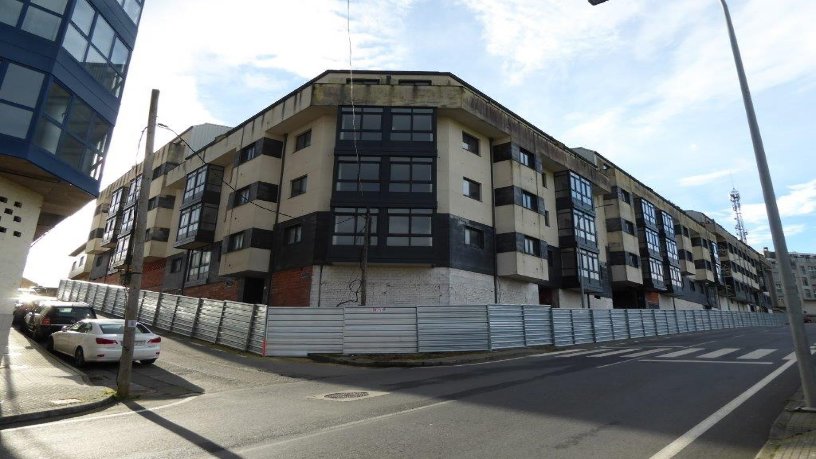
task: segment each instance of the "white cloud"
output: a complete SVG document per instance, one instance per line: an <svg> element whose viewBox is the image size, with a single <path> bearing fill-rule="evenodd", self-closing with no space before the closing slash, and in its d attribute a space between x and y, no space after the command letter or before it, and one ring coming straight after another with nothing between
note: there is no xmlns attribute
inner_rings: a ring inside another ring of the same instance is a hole
<svg viewBox="0 0 816 459"><path fill-rule="evenodd" d="M802 184L792 185L788 187L789 192L781 197L777 196L777 204L781 218L790 217L816 214L816 179ZM754 223L767 222L767 215L764 203L753 203L742 206L743 218L748 223Z"/></svg>
<svg viewBox="0 0 816 459"><path fill-rule="evenodd" d="M730 175L736 171L733 169L729 169L725 170L710 173L684 177L678 180L678 185L685 187L698 186L710 183L716 181L721 178Z"/></svg>
<svg viewBox="0 0 816 459"><path fill-rule="evenodd" d="M769 227L766 225L749 229L747 240L748 240L748 244L754 247L773 247L773 242ZM789 225L783 225L783 230L786 240L790 237L804 232L808 227L804 224L793 224Z"/></svg>

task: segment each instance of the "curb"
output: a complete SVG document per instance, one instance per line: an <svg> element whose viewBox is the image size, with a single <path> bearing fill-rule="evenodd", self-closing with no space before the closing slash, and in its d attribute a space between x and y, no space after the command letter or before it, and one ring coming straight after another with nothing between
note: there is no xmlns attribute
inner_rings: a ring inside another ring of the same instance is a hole
<svg viewBox="0 0 816 459"><path fill-rule="evenodd" d="M36 412L26 413L0 418L0 430L11 425L39 420L47 418L65 416L75 414L83 413L106 407L117 402L115 395L111 395L103 399L93 402L71 406Z"/></svg>
<svg viewBox="0 0 816 459"><path fill-rule="evenodd" d="M306 357L318 363L328 363L359 367L390 368L409 368L439 366L450 366L473 363L479 363L517 358L549 352L553 352L550 350L537 349L533 352L523 352L480 356L471 358L464 358L447 357L452 360L429 359L427 360L355 360L340 354L310 354Z"/></svg>
<svg viewBox="0 0 816 459"><path fill-rule="evenodd" d="M776 452L786 439L791 438L785 434L793 412L802 406L803 395L800 389L789 397L788 402L783 410L773 423L769 432L769 438L755 457L757 459L769 459L774 457Z"/></svg>

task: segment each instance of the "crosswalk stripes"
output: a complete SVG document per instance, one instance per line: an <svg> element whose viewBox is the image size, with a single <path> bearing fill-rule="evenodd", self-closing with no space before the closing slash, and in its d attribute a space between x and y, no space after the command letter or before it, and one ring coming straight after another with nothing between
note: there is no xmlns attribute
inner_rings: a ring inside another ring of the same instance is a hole
<svg viewBox="0 0 816 459"><path fill-rule="evenodd" d="M627 359L637 359L648 356L659 359L650 361L659 361L673 359L680 357L710 362L718 360L722 362L736 363L740 362L749 363L771 356L779 349L757 349L753 350L736 348L707 349L703 348L690 348L675 350L669 347L645 349L635 347L629 348L604 347L592 349L577 349L573 352L565 352L554 357L561 358L579 357L600 358L616 356ZM782 360L790 360L795 358L795 354L791 353ZM695 360L682 360L692 362ZM816 349L811 352L816 353Z"/></svg>
<svg viewBox="0 0 816 459"><path fill-rule="evenodd" d="M658 358L673 358L682 356L702 351L705 350L702 348L689 348L685 349L658 356Z"/></svg>
<svg viewBox="0 0 816 459"><path fill-rule="evenodd" d="M597 354L588 355L587 357L596 358L604 357L621 354L627 353L638 349L625 349L621 350L618 350Z"/></svg>
<svg viewBox="0 0 816 459"><path fill-rule="evenodd" d="M658 349L654 349L633 353L635 354L629 354L622 357L631 358L635 358L653 354L664 352L670 348L656 348Z"/></svg>
<svg viewBox="0 0 816 459"><path fill-rule="evenodd" d="M776 351L775 349L758 349L748 353L737 358L739 359L759 359L768 355Z"/></svg>
<svg viewBox="0 0 816 459"><path fill-rule="evenodd" d="M566 358L583 355L601 352L608 350L608 349L601 348L599 349L579 350L573 353L570 353L556 356L559 358Z"/></svg>
<svg viewBox="0 0 816 459"><path fill-rule="evenodd" d="M696 357L698 358L707 359L711 359L718 358L731 353L735 352L739 350L738 348L725 348L714 351Z"/></svg>

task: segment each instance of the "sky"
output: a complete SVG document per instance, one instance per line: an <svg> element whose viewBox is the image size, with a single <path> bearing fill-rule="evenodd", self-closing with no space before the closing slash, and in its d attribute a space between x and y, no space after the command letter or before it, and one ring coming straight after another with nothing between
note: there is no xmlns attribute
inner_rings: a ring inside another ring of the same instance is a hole
<svg viewBox="0 0 816 459"><path fill-rule="evenodd" d="M729 192L739 190L749 243L754 249L773 248L752 146L722 9L718 0L612 0L594 7L581 0L273 0L147 0L102 180L105 187L144 157L140 135L145 126L151 88L161 89L158 120L178 132L204 122L235 126L327 69L444 71L453 73L567 146L594 149L683 209L701 210L735 234ZM810 22L816 15L814 0L729 0L730 5L790 252L816 253L816 128L816 29ZM69 253L84 243L90 230L93 203L56 227L31 248L24 276L45 285L56 285L71 269ZM160 128L155 146L165 145L174 135Z"/></svg>

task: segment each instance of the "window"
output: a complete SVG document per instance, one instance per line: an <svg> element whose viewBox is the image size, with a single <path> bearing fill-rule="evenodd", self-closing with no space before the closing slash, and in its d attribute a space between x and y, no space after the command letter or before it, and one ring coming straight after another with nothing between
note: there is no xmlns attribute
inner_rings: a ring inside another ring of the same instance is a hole
<svg viewBox="0 0 816 459"><path fill-rule="evenodd" d="M593 216L589 214L573 208L573 220L576 238L587 243L596 244L596 228L594 218Z"/></svg>
<svg viewBox="0 0 816 459"><path fill-rule="evenodd" d="M540 246L540 241L537 239L528 236L524 236L523 243L523 253L535 256L540 256L541 251Z"/></svg>
<svg viewBox="0 0 816 459"><path fill-rule="evenodd" d="M479 145L479 141L475 136L470 135L463 131L462 134L462 148L465 150L480 156Z"/></svg>
<svg viewBox="0 0 816 459"><path fill-rule="evenodd" d="M72 95L57 83L52 83L34 134L33 142L39 147L49 152L72 167L98 180L101 175L102 162L107 149L111 125L78 97Z"/></svg>
<svg viewBox="0 0 816 459"><path fill-rule="evenodd" d="M44 77L42 73L11 63L4 64L0 61L0 116L4 121L0 125L0 133L22 139L27 138L30 128L34 109L39 99Z"/></svg>
<svg viewBox="0 0 816 459"><path fill-rule="evenodd" d="M117 223L116 218L109 218L106 223L103 235L103 241L112 241L114 238L117 225L115 224Z"/></svg>
<svg viewBox="0 0 816 459"><path fill-rule="evenodd" d="M467 178L463 178L463 195L478 201L482 200L481 199L481 184Z"/></svg>
<svg viewBox="0 0 816 459"><path fill-rule="evenodd" d="M805 298L813 298L813 295L811 289L804 289L804 294Z"/></svg>
<svg viewBox="0 0 816 459"><path fill-rule="evenodd" d="M172 259L171 263L170 272L172 273L176 273L181 271L182 270L183 260L182 258L174 258L176 259Z"/></svg>
<svg viewBox="0 0 816 459"><path fill-rule="evenodd" d="M251 191L249 185L236 191L233 197L233 207L237 207L249 203L251 200Z"/></svg>
<svg viewBox="0 0 816 459"><path fill-rule="evenodd" d="M195 235L198 228L202 209L202 205L200 204L184 209L181 212L177 236L177 240L182 240Z"/></svg>
<svg viewBox="0 0 816 459"><path fill-rule="evenodd" d="M207 174L207 166L203 166L187 175L187 180L183 197L183 201L187 201L201 195L205 189Z"/></svg>
<svg viewBox="0 0 816 459"><path fill-rule="evenodd" d="M247 162L259 156L260 152L257 143L252 144L245 147L240 151L239 158L239 164Z"/></svg>
<svg viewBox="0 0 816 459"><path fill-rule="evenodd" d="M88 73L107 90L118 98L121 94L125 79L126 67L131 51L117 35L108 22L85 0L78 0L75 7L70 23L66 30L62 46L79 62L83 65Z"/></svg>
<svg viewBox="0 0 816 459"><path fill-rule="evenodd" d="M465 225L464 232L464 244L467 246L481 249L484 248L484 235L483 231Z"/></svg>
<svg viewBox="0 0 816 459"><path fill-rule="evenodd" d="M678 289L682 289L683 285L683 280L679 268L673 266L669 266L669 272L670 276L671 284Z"/></svg>
<svg viewBox="0 0 816 459"><path fill-rule="evenodd" d="M139 175L131 181L129 187L128 195L126 201L128 205L135 203L138 201L142 183L142 177L143 176Z"/></svg>
<svg viewBox="0 0 816 459"><path fill-rule="evenodd" d="M341 119L339 131L339 140L382 141L383 112L383 108L375 107L341 107Z"/></svg>
<svg viewBox="0 0 816 459"><path fill-rule="evenodd" d="M583 177L573 172L570 172L570 176L571 194L574 201L585 205L591 207L593 206L592 191L591 183Z"/></svg>
<svg viewBox="0 0 816 459"><path fill-rule="evenodd" d="M66 5L66 0L54 0L50 1L34 0L13 1L5 0L0 3L0 21L9 25L52 41L56 39L61 21Z"/></svg>
<svg viewBox="0 0 816 459"><path fill-rule="evenodd" d="M656 225L656 218L655 209L654 205L645 199L641 199L641 208L644 220L647 224Z"/></svg>
<svg viewBox="0 0 816 459"><path fill-rule="evenodd" d="M538 210L538 201L537 197L533 194L522 190L521 193L521 205L525 208L537 212Z"/></svg>
<svg viewBox="0 0 816 459"><path fill-rule="evenodd" d="M291 186L290 197L294 197L305 193L307 185L307 176L304 175L291 181Z"/></svg>
<svg viewBox="0 0 816 459"><path fill-rule="evenodd" d="M413 246L432 247L432 209L388 209L388 234L386 242L388 246Z"/></svg>
<svg viewBox="0 0 816 459"><path fill-rule="evenodd" d="M519 156L519 162L523 165L534 169L534 157L532 153L523 149L520 149Z"/></svg>
<svg viewBox="0 0 816 459"><path fill-rule="evenodd" d="M109 215L116 214L119 210L122 203L122 199L124 195L124 188L119 188L112 194L111 203L109 209Z"/></svg>
<svg viewBox="0 0 816 459"><path fill-rule="evenodd" d="M135 216L136 206L132 206L127 209L123 214L121 225L121 234L130 233L134 227L135 221Z"/></svg>
<svg viewBox="0 0 816 459"><path fill-rule="evenodd" d="M658 260L653 258L649 258L650 275L651 279L655 282L664 282L664 278L662 270L662 263Z"/></svg>
<svg viewBox="0 0 816 459"><path fill-rule="evenodd" d="M358 158L354 156L337 156L337 179L335 185L335 191L372 191L376 192L380 191L380 170L381 158L378 156L360 156L358 163Z"/></svg>
<svg viewBox="0 0 816 459"><path fill-rule="evenodd" d="M635 234L635 228L633 222L632 222L625 219L623 221L623 228L626 233L633 235Z"/></svg>
<svg viewBox="0 0 816 459"><path fill-rule="evenodd" d="M311 129L297 136L296 135L295 151L298 151L311 145Z"/></svg>
<svg viewBox="0 0 816 459"><path fill-rule="evenodd" d="M663 210L661 213L663 229L667 237L674 239L675 235L674 224L674 220L672 216Z"/></svg>
<svg viewBox="0 0 816 459"><path fill-rule="evenodd" d="M425 157L394 157L390 159L390 175L389 192L433 193L433 158Z"/></svg>
<svg viewBox="0 0 816 459"><path fill-rule="evenodd" d="M620 200L626 203L631 205L631 196L629 192L623 189L619 189L619 196Z"/></svg>
<svg viewBox="0 0 816 459"><path fill-rule="evenodd" d="M640 268L639 256L635 254L627 252L626 254L627 260L627 264L636 268Z"/></svg>
<svg viewBox="0 0 816 459"><path fill-rule="evenodd" d="M122 237L118 241L111 259L111 266L119 266L127 262L129 246L131 238L130 234Z"/></svg>
<svg viewBox="0 0 816 459"><path fill-rule="evenodd" d="M133 22L138 25L140 16L142 10L143 4L143 0L116 0L122 6L126 13Z"/></svg>
<svg viewBox="0 0 816 459"><path fill-rule="evenodd" d="M679 258L678 254L677 245L675 241L667 238L665 241L667 255L670 260L676 263L679 263Z"/></svg>
<svg viewBox="0 0 816 459"><path fill-rule="evenodd" d="M302 225L295 225L286 228L284 232L285 243L288 245L292 245L298 243L302 241Z"/></svg>
<svg viewBox="0 0 816 459"><path fill-rule="evenodd" d="M583 278L599 281L600 279L599 259L597 254L583 249L579 249L578 256L580 276Z"/></svg>
<svg viewBox="0 0 816 459"><path fill-rule="evenodd" d="M211 258L211 252L209 248L198 250L194 250L189 252L188 269L186 279L189 283L191 281L206 280L209 273Z"/></svg>
<svg viewBox="0 0 816 459"><path fill-rule="evenodd" d="M548 184L547 186L548 181L547 178L547 174L546 172L542 172L541 176L542 182L542 186L545 188L547 188Z"/></svg>
<svg viewBox="0 0 816 459"><path fill-rule="evenodd" d="M353 245L362 246L365 242L364 240L366 232L366 208L336 208L334 212L334 233L332 239L332 245ZM377 245L378 211L378 209L369 209L370 217L369 244L373 246Z"/></svg>
<svg viewBox="0 0 816 459"><path fill-rule="evenodd" d="M803 277L802 280L802 284L803 286L807 286L809 285L808 280L807 278Z"/></svg>
<svg viewBox="0 0 816 459"><path fill-rule="evenodd" d="M391 108L391 127L390 140L395 141L415 141L430 142L434 141L434 131L433 116L434 110L431 108Z"/></svg>
<svg viewBox="0 0 816 459"><path fill-rule="evenodd" d="M240 232L229 236L228 243L228 251L235 251L240 250L244 248L245 234L244 232Z"/></svg>
<svg viewBox="0 0 816 459"><path fill-rule="evenodd" d="M648 250L658 253L660 252L659 235L653 230L646 227L645 231L645 237Z"/></svg>

